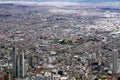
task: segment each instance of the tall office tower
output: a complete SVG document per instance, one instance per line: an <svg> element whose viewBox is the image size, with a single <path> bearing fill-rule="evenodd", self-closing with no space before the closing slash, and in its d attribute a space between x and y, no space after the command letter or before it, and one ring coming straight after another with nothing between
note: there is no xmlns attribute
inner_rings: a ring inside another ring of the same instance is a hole
<svg viewBox="0 0 120 80"><path fill-rule="evenodd" d="M14 46L11 53L11 60L13 64L13 76L16 77L17 77L17 55L15 46Z"/></svg>
<svg viewBox="0 0 120 80"><path fill-rule="evenodd" d="M24 57L24 53L20 53L19 55L18 53L17 60L17 65L18 71L17 69L18 77L19 78L24 78L26 76L25 63Z"/></svg>
<svg viewBox="0 0 120 80"><path fill-rule="evenodd" d="M119 50L115 49L113 51L113 73L118 74L119 72L119 68L118 55L118 51Z"/></svg>
<svg viewBox="0 0 120 80"><path fill-rule="evenodd" d="M15 48L14 46L12 53L13 52L12 56L13 64L13 70L14 78L24 78L26 76L25 63L24 57L24 53L17 53L16 49Z"/></svg>

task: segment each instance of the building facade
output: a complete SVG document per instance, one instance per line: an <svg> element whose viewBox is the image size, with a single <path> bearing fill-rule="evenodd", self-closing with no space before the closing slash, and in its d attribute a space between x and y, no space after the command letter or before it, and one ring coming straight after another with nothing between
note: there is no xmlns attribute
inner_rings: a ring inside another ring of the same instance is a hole
<svg viewBox="0 0 120 80"><path fill-rule="evenodd" d="M24 78L26 76L25 63L24 57L24 53L17 53L16 49L15 48L14 46L12 53L13 66L13 70L14 78Z"/></svg>

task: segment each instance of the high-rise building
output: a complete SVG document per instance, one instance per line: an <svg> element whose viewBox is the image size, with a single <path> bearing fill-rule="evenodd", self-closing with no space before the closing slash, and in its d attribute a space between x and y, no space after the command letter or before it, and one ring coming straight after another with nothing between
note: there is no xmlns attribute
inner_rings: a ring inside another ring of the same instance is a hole
<svg viewBox="0 0 120 80"><path fill-rule="evenodd" d="M17 56L16 58L17 54L16 51L15 46L14 46L11 53L12 53L11 56L12 61L11 59L12 63L13 61L13 76L16 77L17 77L17 61L16 60Z"/></svg>
<svg viewBox="0 0 120 80"><path fill-rule="evenodd" d="M113 73L118 74L119 72L119 70L118 67L119 69L118 65L119 67L118 56L118 51L119 50L115 49L113 51Z"/></svg>
<svg viewBox="0 0 120 80"><path fill-rule="evenodd" d="M25 63L24 57L24 53L17 53L16 49L15 48L14 46L13 48L12 54L13 66L13 70L14 78L24 78L26 76Z"/></svg>

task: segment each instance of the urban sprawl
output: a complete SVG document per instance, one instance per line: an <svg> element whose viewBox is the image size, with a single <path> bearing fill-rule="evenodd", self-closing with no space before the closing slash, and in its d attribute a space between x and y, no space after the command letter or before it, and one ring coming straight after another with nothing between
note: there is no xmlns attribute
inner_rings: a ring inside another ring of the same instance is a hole
<svg viewBox="0 0 120 80"><path fill-rule="evenodd" d="M120 22L120 3L115 2L111 3L110 2L100 3L85 3L53 2L39 2L41 3L33 2L0 2L0 80L120 80Z"/></svg>

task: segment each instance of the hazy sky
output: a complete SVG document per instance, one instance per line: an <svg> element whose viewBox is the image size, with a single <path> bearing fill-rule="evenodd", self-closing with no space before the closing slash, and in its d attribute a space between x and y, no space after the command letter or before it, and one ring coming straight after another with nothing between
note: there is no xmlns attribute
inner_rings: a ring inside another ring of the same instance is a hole
<svg viewBox="0 0 120 80"><path fill-rule="evenodd" d="M68 2L78 2L82 1L93 2L109 2L113 1L111 2L116 1L120 1L120 0L0 0L1 1L29 1L42 2L48 2L46 1L50 2L54 1L58 1L65 2L63 1Z"/></svg>

